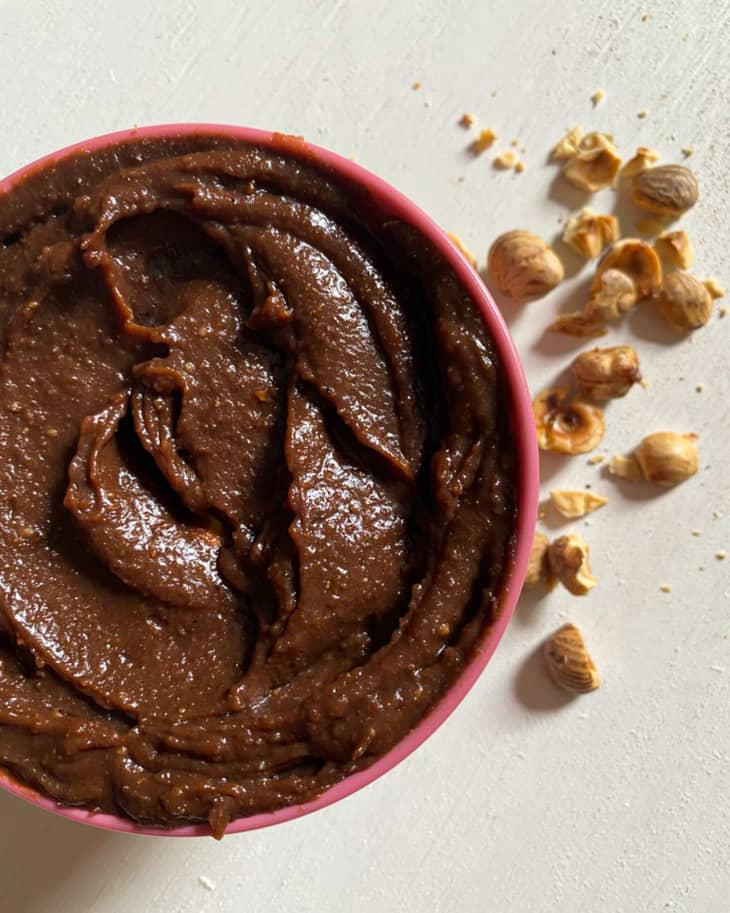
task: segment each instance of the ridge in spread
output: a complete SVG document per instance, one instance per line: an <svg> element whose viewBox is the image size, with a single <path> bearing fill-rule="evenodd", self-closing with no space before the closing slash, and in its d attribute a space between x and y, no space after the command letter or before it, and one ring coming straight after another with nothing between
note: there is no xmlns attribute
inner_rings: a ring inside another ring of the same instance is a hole
<svg viewBox="0 0 730 913"><path fill-rule="evenodd" d="M233 818L304 802L388 751L420 721L459 674L495 617L513 538L515 469L501 369L485 326L454 274L420 234L385 215L356 188L343 185L312 159L201 136L124 144L92 154L79 154L32 174L0 198L0 765L19 779L64 804L108 811L161 827L208 820L217 836Z"/></svg>

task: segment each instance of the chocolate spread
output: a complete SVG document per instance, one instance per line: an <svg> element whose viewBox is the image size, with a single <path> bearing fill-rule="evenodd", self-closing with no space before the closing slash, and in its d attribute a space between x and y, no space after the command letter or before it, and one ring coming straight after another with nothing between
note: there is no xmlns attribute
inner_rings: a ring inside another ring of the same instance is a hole
<svg viewBox="0 0 730 913"><path fill-rule="evenodd" d="M388 751L423 718L458 675L495 617L512 545L516 475L504 381L492 341L476 308L446 263L417 231L385 214L363 191L345 184L296 143L260 148L210 136L131 141L94 153L77 153L30 175L0 199L0 764L12 775L63 804L107 811L161 827L208 820L217 836L231 819L307 801Z"/></svg>

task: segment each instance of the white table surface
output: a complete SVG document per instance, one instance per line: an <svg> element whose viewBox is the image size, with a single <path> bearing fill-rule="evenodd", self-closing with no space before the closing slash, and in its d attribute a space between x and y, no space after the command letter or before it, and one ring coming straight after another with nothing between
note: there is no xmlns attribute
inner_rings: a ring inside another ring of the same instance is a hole
<svg viewBox="0 0 730 913"><path fill-rule="evenodd" d="M666 428L699 432L702 468L697 478L667 493L616 483L582 457L544 459L544 491L555 482L607 492L611 503L585 523L599 585L583 600L558 589L542 600L524 600L491 665L462 706L430 741L397 769L360 794L302 821L222 841L137 838L83 828L0 794L0 910L4 913L197 913L201 911L473 913L643 913L647 911L729 913L730 897L730 561L717 561L715 551L730 548L730 319L715 318L690 339L677 344L651 315L630 320L609 338L636 344L650 385L609 406L604 452L623 451L651 430ZM41 154L89 136L137 124L184 121L241 123L303 134L361 162L401 188L483 257L490 240L502 230L526 226L551 238L581 197L558 182L545 154L566 127L575 123L612 132L627 155L640 143L656 147L667 161L678 161L681 147L692 146L703 199L684 221L696 245L696 271L730 281L728 218L730 207L730 13L724 0L573 2L569 0L465 0L324 2L39 2L0 0L0 173L5 174ZM588 270L550 298L507 312L535 391L563 371L575 347L570 340L545 340L542 329L573 291L580 301ZM537 648L544 635L568 619L579 623L604 677L602 689L586 697L565 701L545 678ZM524 174L496 173L488 155L474 160L465 153L469 135L455 123L465 109L498 132L497 152L517 137L526 148ZM589 96L600 87L607 97L594 111ZM608 191L595 200L599 208L614 202Z"/></svg>

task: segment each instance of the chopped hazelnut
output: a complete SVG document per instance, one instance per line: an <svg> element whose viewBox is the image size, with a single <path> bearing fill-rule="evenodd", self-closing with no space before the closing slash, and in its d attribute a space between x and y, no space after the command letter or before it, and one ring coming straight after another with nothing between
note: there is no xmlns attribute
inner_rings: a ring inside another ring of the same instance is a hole
<svg viewBox="0 0 730 913"><path fill-rule="evenodd" d="M718 281L715 277L710 277L702 282L713 300L721 298L725 296L725 291Z"/></svg>
<svg viewBox="0 0 730 913"><path fill-rule="evenodd" d="M525 585L531 588L537 586L540 582L549 580L549 569L547 559L547 551L549 544L549 540L547 536L540 532L536 532L534 536L525 579Z"/></svg>
<svg viewBox="0 0 730 913"><path fill-rule="evenodd" d="M582 312L572 312L561 315L547 327L548 331L581 338L598 338L608 333L604 321L590 316Z"/></svg>
<svg viewBox="0 0 730 913"><path fill-rule="evenodd" d="M654 150L648 147L641 146L637 148L636 154L623 167L621 173L622 177L631 177L639 172L648 168L660 158L659 154Z"/></svg>
<svg viewBox="0 0 730 913"><path fill-rule="evenodd" d="M621 160L609 135L600 133L589 133L580 140L576 153L572 158L568 160L563 168L563 173L566 178L577 187L583 190L594 192L611 185L621 165Z"/></svg>
<svg viewBox="0 0 730 913"><path fill-rule="evenodd" d="M605 93L603 89L597 89L591 96L591 101L594 107L598 106L598 104L605 98Z"/></svg>
<svg viewBox="0 0 730 913"><path fill-rule="evenodd" d="M693 258L693 249L687 233L681 229L662 234L655 242L655 248L663 260L675 267L682 269L687 269L691 266Z"/></svg>
<svg viewBox="0 0 730 913"><path fill-rule="evenodd" d="M563 265L555 253L542 238L528 231L514 230L501 235L493 242L488 253L488 270L499 290L511 298L518 300L524 300L544 295L561 282L564 275Z"/></svg>
<svg viewBox="0 0 730 913"><path fill-rule="evenodd" d="M608 270L618 270L630 278L635 288L638 299L653 296L659 289L662 282L662 273L661 264L656 252L648 242L635 238L626 238L613 245L599 262L591 288L592 292L600 286L602 276Z"/></svg>
<svg viewBox="0 0 730 913"><path fill-rule="evenodd" d="M590 295L585 307L584 312L587 318L602 325L608 321L617 319L633 307L637 301L637 292L632 278L619 269L607 269L597 273L592 281Z"/></svg>
<svg viewBox="0 0 730 913"><path fill-rule="evenodd" d="M565 624L546 640L543 650L547 671L554 683L569 694L585 694L600 688L600 675L578 628L572 624Z"/></svg>
<svg viewBox="0 0 730 913"><path fill-rule="evenodd" d="M590 208L584 208L579 215L571 218L568 222L563 234L563 240L578 253L587 259L592 259L598 256L606 245L616 242L619 236L618 222L615 216L595 214Z"/></svg>
<svg viewBox="0 0 730 913"><path fill-rule="evenodd" d="M577 125L569 130L554 147L551 153L551 160L558 161L565 161L574 157L578 151L578 146L584 135L583 127Z"/></svg>
<svg viewBox="0 0 730 913"><path fill-rule="evenodd" d="M519 160L517 154L512 150L507 150L494 158L493 163L494 167L501 170L508 170L514 167Z"/></svg>
<svg viewBox="0 0 730 913"><path fill-rule="evenodd" d="M520 160L515 164L514 168L515 172L520 173L524 172L526 167L524 162Z"/></svg>
<svg viewBox="0 0 730 913"><path fill-rule="evenodd" d="M632 198L634 203L641 208L658 215L674 217L680 216L696 203L699 195L697 180L692 172L683 165L664 165L643 170L634 175L632 182Z"/></svg>
<svg viewBox="0 0 730 913"><path fill-rule="evenodd" d="M473 268L477 269L477 260L456 234L447 231L447 235L454 245L467 260Z"/></svg>
<svg viewBox="0 0 730 913"><path fill-rule="evenodd" d="M572 491L566 490L551 490L550 499L553 505L560 514L567 518L576 519L596 510L608 503L607 497L591 491L583 490Z"/></svg>
<svg viewBox="0 0 730 913"><path fill-rule="evenodd" d="M571 372L582 394L587 397L597 399L606 399L623 397L641 378L637 352L631 346L619 346L604 349L596 348L582 353L575 358L571 366Z"/></svg>
<svg viewBox="0 0 730 913"><path fill-rule="evenodd" d="M477 138L472 145L475 154L479 154L491 147L496 138L496 134L491 128L483 128L479 133Z"/></svg>
<svg viewBox="0 0 730 913"><path fill-rule="evenodd" d="M589 564L589 547L579 534L568 534L555 539L548 548L548 560L551 573L561 583L574 595L585 595L596 585L597 581L591 571Z"/></svg>
<svg viewBox="0 0 730 913"><path fill-rule="evenodd" d="M640 465L633 455L630 454L626 455L617 455L612 458L609 465L609 470L611 474L624 479L637 482L643 480L643 474Z"/></svg>
<svg viewBox="0 0 730 913"><path fill-rule="evenodd" d="M677 271L667 275L662 285L658 301L662 313L672 328L680 332L686 332L699 328L708 322L712 313L713 303L710 294L704 284L689 273Z"/></svg>
<svg viewBox="0 0 730 913"><path fill-rule="evenodd" d="M697 447L697 434L680 434L673 432L656 432L644 438L636 449L635 456L645 479L663 487L669 487L686 480L698 471L699 465Z"/></svg>
<svg viewBox="0 0 730 913"><path fill-rule="evenodd" d="M465 112L461 117L458 123L465 128L470 128L474 124L476 120L475 115L469 112Z"/></svg>
<svg viewBox="0 0 730 913"><path fill-rule="evenodd" d="M578 398L568 400L568 388L555 388L543 392L534 399L533 407L539 447L543 450L553 451L571 455L592 451L601 442L605 429L603 410Z"/></svg>

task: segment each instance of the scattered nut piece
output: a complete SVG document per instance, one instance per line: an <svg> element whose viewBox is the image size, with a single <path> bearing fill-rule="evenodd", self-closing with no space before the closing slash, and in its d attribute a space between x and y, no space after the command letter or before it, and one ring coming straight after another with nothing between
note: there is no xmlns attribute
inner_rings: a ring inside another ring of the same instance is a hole
<svg viewBox="0 0 730 913"><path fill-rule="evenodd" d="M579 354L574 360L571 366L571 372L582 394L587 397L597 399L619 398L627 394L631 387L641 379L638 356L635 350L629 346L597 348Z"/></svg>
<svg viewBox="0 0 730 913"><path fill-rule="evenodd" d="M686 159L690 157L694 154L694 149L691 147L682 147L681 152L682 156Z"/></svg>
<svg viewBox="0 0 730 913"><path fill-rule="evenodd" d="M421 89L422 87L422 82L418 81L414 81L416 82L413 82L411 87L413 91L417 91Z"/></svg>
<svg viewBox="0 0 730 913"><path fill-rule="evenodd" d="M515 148L519 146L519 139L515 138L510 141L510 145Z"/></svg>
<svg viewBox="0 0 730 913"><path fill-rule="evenodd" d="M722 319L726 317L730 311L727 307L722 307L719 311L719 317Z"/></svg>
<svg viewBox="0 0 730 913"><path fill-rule="evenodd" d="M702 282L713 300L721 298L725 296L725 290L719 283L715 277L710 277Z"/></svg>
<svg viewBox="0 0 730 913"><path fill-rule="evenodd" d="M471 127L475 123L476 119L475 115L469 112L465 112L461 117L458 123L463 127L467 129Z"/></svg>
<svg viewBox="0 0 730 913"><path fill-rule="evenodd" d="M452 242L462 254L466 258L473 268L477 269L477 260L456 234L447 231L447 235Z"/></svg>
<svg viewBox="0 0 730 913"><path fill-rule="evenodd" d="M608 503L608 497L590 491L582 490L573 491L567 490L552 490L549 495L553 505L560 514L567 518L576 519L596 510Z"/></svg>
<svg viewBox="0 0 730 913"><path fill-rule="evenodd" d="M698 328L707 323L711 316L713 305L712 297L703 283L689 273L677 271L669 274L663 282L659 296L658 303L662 313L672 328L680 332L687 332Z"/></svg>
<svg viewBox="0 0 730 913"><path fill-rule="evenodd" d="M634 306L638 299L637 291L632 278L619 269L610 269L596 273L592 281L590 295L585 307L584 312L587 318L602 325L608 321L617 319Z"/></svg>
<svg viewBox="0 0 730 913"><path fill-rule="evenodd" d="M500 291L509 297L518 300L524 300L544 295L560 283L565 275L562 263L554 252L542 238L528 231L514 230L502 234L493 242L488 253L488 270Z"/></svg>
<svg viewBox="0 0 730 913"><path fill-rule="evenodd" d="M480 154L492 146L496 138L496 133L490 128L483 128L479 133L472 146L473 150L475 154Z"/></svg>
<svg viewBox="0 0 730 913"><path fill-rule="evenodd" d="M591 192L597 191L611 185L621 165L621 161L610 135L595 132L585 135L579 142L576 154L567 161L563 169L564 176L578 188Z"/></svg>
<svg viewBox="0 0 730 913"><path fill-rule="evenodd" d="M526 167L524 162L520 160L515 164L514 168L515 172L520 173L524 172Z"/></svg>
<svg viewBox="0 0 730 913"><path fill-rule="evenodd" d="M591 293L600 288L602 276L609 270L619 270L632 280L638 299L653 296L662 285L662 270L660 261L656 252L648 242L635 238L626 238L613 245L599 262L591 288Z"/></svg>
<svg viewBox="0 0 730 913"><path fill-rule="evenodd" d="M597 89L591 96L591 101L594 107L598 106L598 104L605 98L605 93L603 89Z"/></svg>
<svg viewBox="0 0 730 913"><path fill-rule="evenodd" d="M648 111L644 109L642 109L642 110L638 112L637 117L640 119L645 119L648 115Z"/></svg>
<svg viewBox="0 0 730 913"><path fill-rule="evenodd" d="M503 170L508 170L514 167L519 160L517 154L514 150L507 150L495 157L493 161L493 166L498 169Z"/></svg>
<svg viewBox="0 0 730 913"><path fill-rule="evenodd" d="M598 582L591 572L589 564L589 547L579 534L569 534L556 538L548 547L548 561L551 573L561 583L574 595L586 595Z"/></svg>
<svg viewBox="0 0 730 913"><path fill-rule="evenodd" d="M571 312L560 316L548 326L548 332L560 333L580 338L598 338L608 333L604 322L594 317L589 316L582 312Z"/></svg>
<svg viewBox="0 0 730 913"><path fill-rule="evenodd" d="M622 176L628 178L648 168L660 158L659 153L648 147L641 146L637 148L636 154L625 164L621 172Z"/></svg>
<svg viewBox="0 0 730 913"><path fill-rule="evenodd" d="M534 537L525 579L525 585L528 587L534 587L543 581L547 581L550 575L547 557L547 552L549 544L549 540L547 536L540 532L536 532Z"/></svg>
<svg viewBox="0 0 730 913"><path fill-rule="evenodd" d="M596 454L592 456L587 460L589 465L597 465L605 461L605 456L601 454Z"/></svg>
<svg viewBox="0 0 730 913"><path fill-rule="evenodd" d="M725 560L727 557L727 552L723 550L720 550L715 553L715 558L718 560Z"/></svg>
<svg viewBox="0 0 730 913"><path fill-rule="evenodd" d="M598 256L604 247L617 241L619 236L619 228L617 218L611 215L600 215L585 207L579 215L573 217L569 220L563 233L563 240L579 254L587 259L592 259Z"/></svg>
<svg viewBox="0 0 730 913"><path fill-rule="evenodd" d="M639 464L635 457L630 455L617 455L612 458L609 467L610 473L618 477L634 482L643 481L644 478Z"/></svg>
<svg viewBox="0 0 730 913"><path fill-rule="evenodd" d="M656 214L676 217L681 215L695 205L699 196L698 184L694 174L686 167L679 165L663 165L643 170L634 175L632 182L632 200L640 208Z"/></svg>
<svg viewBox="0 0 730 913"><path fill-rule="evenodd" d="M699 467L697 447L697 435L692 433L680 434L673 432L655 432L641 441L634 454L644 478L660 486L669 487L684 481L696 473Z"/></svg>
<svg viewBox="0 0 730 913"><path fill-rule="evenodd" d="M556 685L566 691L576 694L583 694L597 689L600 685L600 678L594 662L588 652L579 629L574 624L566 624L548 638L544 647L544 653L547 670Z"/></svg>
<svg viewBox="0 0 730 913"><path fill-rule="evenodd" d="M662 586L661 584L660 590L665 593L669 593L673 590L672 589L671 585L667 584L663 584Z"/></svg>
<svg viewBox="0 0 730 913"><path fill-rule="evenodd" d="M700 537L701 535L701 531L696 529L691 530L691 535L695 537Z"/></svg>
<svg viewBox="0 0 730 913"><path fill-rule="evenodd" d="M655 242L655 248L664 261L680 269L687 269L691 266L693 259L693 249L687 233L681 229L662 234Z"/></svg>
<svg viewBox="0 0 730 913"><path fill-rule="evenodd" d="M578 125L569 130L553 149L550 158L554 161L565 161L574 157L578 151L578 146L584 135L584 131L582 127Z"/></svg>
<svg viewBox="0 0 730 913"><path fill-rule="evenodd" d="M547 390L537 396L533 402L533 411L535 419L539 447L544 450L570 454L585 453L595 449L603 437L605 426L603 411L579 398L568 400L568 387Z"/></svg>

